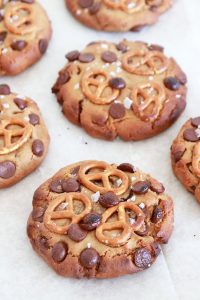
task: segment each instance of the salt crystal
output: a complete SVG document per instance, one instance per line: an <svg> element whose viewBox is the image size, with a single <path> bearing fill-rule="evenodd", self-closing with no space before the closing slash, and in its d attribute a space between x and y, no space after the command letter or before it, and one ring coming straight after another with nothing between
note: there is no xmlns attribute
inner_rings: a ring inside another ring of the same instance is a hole
<svg viewBox="0 0 200 300"><path fill-rule="evenodd" d="M7 103L4 103L1 105L5 108L9 108L11 106Z"/></svg>
<svg viewBox="0 0 200 300"><path fill-rule="evenodd" d="M87 248L91 248L91 243L88 243L87 246Z"/></svg>
<svg viewBox="0 0 200 300"><path fill-rule="evenodd" d="M80 88L80 87L79 83L78 83L74 85L74 89L76 90Z"/></svg>
<svg viewBox="0 0 200 300"><path fill-rule="evenodd" d="M9 51L8 50L7 48L3 48L1 52L3 53L1 54L5 54Z"/></svg>
<svg viewBox="0 0 200 300"><path fill-rule="evenodd" d="M100 197L100 193L98 190L96 193L91 195L91 200L94 202L98 202L98 201Z"/></svg>
<svg viewBox="0 0 200 300"><path fill-rule="evenodd" d="M129 97L126 97L124 100L124 104L125 108L130 109L132 105L133 102L132 101Z"/></svg>
<svg viewBox="0 0 200 300"><path fill-rule="evenodd" d="M129 218L130 224L133 225L136 221L134 218Z"/></svg>
<svg viewBox="0 0 200 300"><path fill-rule="evenodd" d="M116 183L117 187L120 187L122 183L122 181L123 180L120 179L116 180Z"/></svg>
<svg viewBox="0 0 200 300"><path fill-rule="evenodd" d="M176 97L178 99L180 99L182 96L183 95L177 94Z"/></svg>
<svg viewBox="0 0 200 300"><path fill-rule="evenodd" d="M82 12L79 8L76 12L76 15L81 15Z"/></svg>
<svg viewBox="0 0 200 300"><path fill-rule="evenodd" d="M142 210L143 209L145 208L145 204L144 203L140 203L139 206Z"/></svg>
<svg viewBox="0 0 200 300"><path fill-rule="evenodd" d="M200 128L197 128L195 131L197 135L198 138L200 138Z"/></svg>
<svg viewBox="0 0 200 300"><path fill-rule="evenodd" d="M101 46L101 48L106 49L108 48L108 45L104 43L102 43Z"/></svg>

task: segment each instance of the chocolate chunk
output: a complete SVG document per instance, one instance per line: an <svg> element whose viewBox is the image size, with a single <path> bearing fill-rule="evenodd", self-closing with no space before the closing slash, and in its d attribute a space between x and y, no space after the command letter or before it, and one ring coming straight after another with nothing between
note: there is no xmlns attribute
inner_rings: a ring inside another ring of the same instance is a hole
<svg viewBox="0 0 200 300"><path fill-rule="evenodd" d="M65 57L70 61L74 61L78 59L80 54L80 52L76 50L72 51L68 53L67 53Z"/></svg>
<svg viewBox="0 0 200 300"><path fill-rule="evenodd" d="M145 248L141 248L137 250L136 251L134 255L134 262L137 267L144 269L150 266L150 265L152 261L152 259L151 254L149 250Z"/></svg>
<svg viewBox="0 0 200 300"><path fill-rule="evenodd" d="M27 106L27 104L25 100L18 98L16 98L13 100L14 102L20 110L24 110Z"/></svg>
<svg viewBox="0 0 200 300"><path fill-rule="evenodd" d="M90 269L96 266L98 263L100 259L100 257L96 250L92 248L88 248L86 249L85 249L81 252L80 257L80 262L82 266L88 269Z"/></svg>
<svg viewBox="0 0 200 300"><path fill-rule="evenodd" d="M125 88L126 87L126 83L123 78L121 78L115 77L117 78L113 78L109 80L109 85L111 88L118 89L120 90Z"/></svg>
<svg viewBox="0 0 200 300"><path fill-rule="evenodd" d="M0 84L0 95L9 95L11 93L10 88L7 84Z"/></svg>
<svg viewBox="0 0 200 300"><path fill-rule="evenodd" d="M174 162L176 163L181 160L181 159L185 152L185 148L183 151L177 151L173 153L172 154Z"/></svg>
<svg viewBox="0 0 200 300"><path fill-rule="evenodd" d="M0 21L1 23L4 19L4 16L0 13Z"/></svg>
<svg viewBox="0 0 200 300"><path fill-rule="evenodd" d="M124 105L119 103L112 103L109 109L109 113L112 118L117 119L123 118L125 116L126 112Z"/></svg>
<svg viewBox="0 0 200 300"><path fill-rule="evenodd" d="M164 79L164 83L165 87L171 90L175 91L179 89L180 88L180 84L179 80L175 77L168 77Z"/></svg>
<svg viewBox="0 0 200 300"><path fill-rule="evenodd" d="M33 154L39 157L41 157L43 155L44 151L44 145L42 141L38 139L36 140L34 140L32 144L32 150Z"/></svg>
<svg viewBox="0 0 200 300"><path fill-rule="evenodd" d="M195 117L197 118L193 118L191 121L192 126L196 127L200 126L200 117Z"/></svg>
<svg viewBox="0 0 200 300"><path fill-rule="evenodd" d="M117 56L114 52L108 51L106 51L102 53L101 58L104 62L108 63L112 63L117 61Z"/></svg>
<svg viewBox="0 0 200 300"><path fill-rule="evenodd" d="M43 207L35 207L34 209L33 207L32 215L32 219L35 221L42 222L43 220L43 218L45 210Z"/></svg>
<svg viewBox="0 0 200 300"><path fill-rule="evenodd" d="M82 220L80 224L80 226L84 229L88 231L91 231L97 228L99 225L101 221L101 215L97 213L88 213Z"/></svg>
<svg viewBox="0 0 200 300"><path fill-rule="evenodd" d="M76 176L77 176L79 172L80 166L78 166L76 167L70 171L71 175Z"/></svg>
<svg viewBox="0 0 200 300"><path fill-rule="evenodd" d="M21 51L27 46L27 42L23 40L18 40L14 42L11 44L11 47L12 49L17 51Z"/></svg>
<svg viewBox="0 0 200 300"><path fill-rule="evenodd" d="M33 113L31 114L29 114L29 120L30 124L32 124L34 126L39 124L40 123L40 119L39 116Z"/></svg>
<svg viewBox="0 0 200 300"><path fill-rule="evenodd" d="M53 92L57 92L59 90L58 88L62 85L63 85L69 81L70 77L70 76L68 72L64 72L66 73L60 73L58 78L56 84L52 89Z"/></svg>
<svg viewBox="0 0 200 300"><path fill-rule="evenodd" d="M35 3L35 0L21 0L22 3L31 4Z"/></svg>
<svg viewBox="0 0 200 300"><path fill-rule="evenodd" d="M151 51L157 51L164 52L164 48L162 46L154 44L152 44L148 46L148 49Z"/></svg>
<svg viewBox="0 0 200 300"><path fill-rule="evenodd" d="M53 246L52 251L52 257L55 262L59 263L63 262L66 257L68 253L68 246L65 242L61 241L57 243Z"/></svg>
<svg viewBox="0 0 200 300"><path fill-rule="evenodd" d="M96 14L100 9L101 7L101 3L99 2L100 3L95 3L91 6L89 8L89 13L92 15Z"/></svg>
<svg viewBox="0 0 200 300"><path fill-rule="evenodd" d="M14 176L16 171L16 165L11 161L7 161L9 160L2 162L0 162L0 177L4 179L8 179Z"/></svg>
<svg viewBox="0 0 200 300"><path fill-rule="evenodd" d="M164 215L163 209L161 207L157 206L156 206L153 211L153 213L151 219L152 223L157 223L163 219Z"/></svg>
<svg viewBox="0 0 200 300"><path fill-rule="evenodd" d="M160 254L161 250L160 245L157 243L155 242L151 245L154 253L155 258L156 257Z"/></svg>
<svg viewBox="0 0 200 300"><path fill-rule="evenodd" d="M122 52L123 53L127 52L128 51L128 47L125 43L121 42L120 43L116 45L117 50Z"/></svg>
<svg viewBox="0 0 200 300"><path fill-rule="evenodd" d="M149 232L149 227L145 222L144 228L140 229L139 231L135 231L136 234L142 237L147 236Z"/></svg>
<svg viewBox="0 0 200 300"><path fill-rule="evenodd" d="M78 224L74 224L70 225L70 226L68 230L68 235L70 239L76 242L79 242L85 239L87 235L87 231L83 230Z"/></svg>
<svg viewBox="0 0 200 300"><path fill-rule="evenodd" d="M0 33L0 42L4 42L5 38L6 40L7 32L5 31L1 32Z"/></svg>
<svg viewBox="0 0 200 300"><path fill-rule="evenodd" d="M141 195L147 193L150 187L150 183L146 181L140 181L136 182L133 186L132 189L135 194Z"/></svg>
<svg viewBox="0 0 200 300"><path fill-rule="evenodd" d="M63 193L62 184L62 179L56 179L52 180L52 181L49 186L50 191L57 193Z"/></svg>
<svg viewBox="0 0 200 300"><path fill-rule="evenodd" d="M39 239L39 243L41 250L45 250L45 251L49 249L50 248L48 240L46 237L42 237Z"/></svg>
<svg viewBox="0 0 200 300"><path fill-rule="evenodd" d="M183 133L183 137L186 141L195 142L199 140L200 140L200 138L197 133L195 129L193 128L187 128Z"/></svg>
<svg viewBox="0 0 200 300"><path fill-rule="evenodd" d="M76 179L72 178L68 178L70 179L66 179L62 181L62 187L63 191L68 193L71 192L75 192L79 191L80 187L80 186L79 182Z"/></svg>
<svg viewBox="0 0 200 300"><path fill-rule="evenodd" d="M150 183L151 185L150 184L150 189L154 192L158 194L162 194L165 190L165 189L162 183L158 182L157 180L151 179Z"/></svg>
<svg viewBox="0 0 200 300"><path fill-rule="evenodd" d="M78 3L81 8L88 8L92 6L94 2L94 0L78 0Z"/></svg>
<svg viewBox="0 0 200 300"><path fill-rule="evenodd" d="M106 193L100 197L99 201L102 206L106 208L109 208L119 204L119 202L120 202L118 197L112 192L108 192Z"/></svg>
<svg viewBox="0 0 200 300"><path fill-rule="evenodd" d="M95 58L95 56L91 53L81 53L79 56L79 61L82 63L87 63L92 62Z"/></svg>
<svg viewBox="0 0 200 300"><path fill-rule="evenodd" d="M42 55L46 52L48 45L48 41L46 39L42 39L39 41L39 45L38 43L40 52Z"/></svg>
<svg viewBox="0 0 200 300"><path fill-rule="evenodd" d="M129 163L123 163L121 164L116 168L124 172L134 173L136 171L133 165Z"/></svg>
<svg viewBox="0 0 200 300"><path fill-rule="evenodd" d="M130 31L135 32L139 32L147 25L139 25L132 27L130 30Z"/></svg>

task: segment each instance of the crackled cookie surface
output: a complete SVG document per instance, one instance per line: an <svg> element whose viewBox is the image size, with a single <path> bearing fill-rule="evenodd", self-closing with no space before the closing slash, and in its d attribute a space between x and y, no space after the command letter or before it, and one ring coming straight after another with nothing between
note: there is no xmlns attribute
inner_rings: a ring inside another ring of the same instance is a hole
<svg viewBox="0 0 200 300"><path fill-rule="evenodd" d="M141 140L156 135L170 126L179 116L184 109L186 104L186 77L173 58L169 58L163 53L163 48L157 45L150 45L140 42L129 42L125 40L117 44L102 42L95 42L90 44L81 52L75 50L67 54L68 63L60 72L57 80L52 90L55 93L65 115L70 121L81 126L91 135L95 137L111 140L119 136L125 140Z"/></svg>
<svg viewBox="0 0 200 300"><path fill-rule="evenodd" d="M173 201L165 194L163 185L148 175L138 170L129 163L124 163L119 165L111 164L101 161L83 161L64 168L43 184L36 191L33 198L33 209L28 221L27 231L33 247L36 252L45 259L48 264L58 273L64 276L80 278L85 277L108 278L138 272L151 266L160 252L160 244L167 242L173 229Z"/></svg>
<svg viewBox="0 0 200 300"><path fill-rule="evenodd" d="M109 31L139 31L143 27L157 22L160 15L170 8L173 2L172 0L107 0L65 0L67 6L69 10L74 16L74 17L87 26L91 27L98 30Z"/></svg>
<svg viewBox="0 0 200 300"><path fill-rule="evenodd" d="M0 85L0 188L4 188L14 184L30 173L39 166L46 155L48 149L49 139L48 133L40 112L35 102L26 97L16 94L11 92L9 86L4 84L5 85Z"/></svg>
<svg viewBox="0 0 200 300"><path fill-rule="evenodd" d="M174 141L171 148L171 152L172 164L174 172L178 179L179 179L189 192L193 193L198 201L200 202L200 117L195 117L197 118L192 118L185 123L181 129L177 137Z"/></svg>
<svg viewBox="0 0 200 300"><path fill-rule="evenodd" d="M38 2L34 0L22 0L20 1L16 0L12 1L4 0L0 0L0 75L15 75L23 71L40 59L47 49L49 41L51 37L51 26L46 13Z"/></svg>

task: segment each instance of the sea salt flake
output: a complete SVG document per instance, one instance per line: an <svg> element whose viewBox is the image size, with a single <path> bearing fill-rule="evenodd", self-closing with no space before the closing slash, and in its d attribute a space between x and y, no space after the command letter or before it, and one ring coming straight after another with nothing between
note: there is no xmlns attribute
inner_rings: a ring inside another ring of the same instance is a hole
<svg viewBox="0 0 200 300"><path fill-rule="evenodd" d="M58 206L59 211L60 210L65 210L67 208L68 204L69 203L64 202L62 203Z"/></svg>
<svg viewBox="0 0 200 300"><path fill-rule="evenodd" d="M116 180L116 183L117 187L120 187L122 183L122 181L123 180L120 179Z"/></svg>
<svg viewBox="0 0 200 300"><path fill-rule="evenodd" d="M100 48L107 49L108 49L108 45L104 43L103 42L100 46L102 47Z"/></svg>
<svg viewBox="0 0 200 300"><path fill-rule="evenodd" d="M182 96L183 95L177 94L176 97L178 99L180 99Z"/></svg>
<svg viewBox="0 0 200 300"><path fill-rule="evenodd" d="M149 76L148 79L151 81L153 81L154 77L153 76Z"/></svg>
<svg viewBox="0 0 200 300"><path fill-rule="evenodd" d="M111 77L116 77L116 73L113 71L111 71L110 74Z"/></svg>
<svg viewBox="0 0 200 300"><path fill-rule="evenodd" d="M200 138L200 128L197 128L195 131L197 135L198 138Z"/></svg>
<svg viewBox="0 0 200 300"><path fill-rule="evenodd" d="M136 196L135 195L133 196L126 201L128 202L134 202L136 200Z"/></svg>
<svg viewBox="0 0 200 300"><path fill-rule="evenodd" d="M1 54L5 54L9 51L8 50L7 48L3 48L1 52L3 53Z"/></svg>
<svg viewBox="0 0 200 300"><path fill-rule="evenodd" d="M78 83L74 85L74 89L77 90L80 88L80 84Z"/></svg>
<svg viewBox="0 0 200 300"><path fill-rule="evenodd" d="M130 223L131 225L135 224L136 220L133 218L129 218Z"/></svg>
<svg viewBox="0 0 200 300"><path fill-rule="evenodd" d="M124 100L124 104L125 108L130 109L132 105L133 102L132 101L129 97L126 97Z"/></svg>
<svg viewBox="0 0 200 300"><path fill-rule="evenodd" d="M91 248L91 243L88 243L87 246L87 248Z"/></svg>
<svg viewBox="0 0 200 300"><path fill-rule="evenodd" d="M76 15L81 15L82 12L79 8L76 12Z"/></svg>
<svg viewBox="0 0 200 300"><path fill-rule="evenodd" d="M98 202L98 201L100 197L100 193L98 190L96 193L91 195L91 200L94 202Z"/></svg>
<svg viewBox="0 0 200 300"><path fill-rule="evenodd" d="M139 204L139 206L142 210L143 209L145 208L145 204L143 202Z"/></svg>
<svg viewBox="0 0 200 300"><path fill-rule="evenodd" d="M1 105L5 108L9 108L11 106L7 103L4 103Z"/></svg>

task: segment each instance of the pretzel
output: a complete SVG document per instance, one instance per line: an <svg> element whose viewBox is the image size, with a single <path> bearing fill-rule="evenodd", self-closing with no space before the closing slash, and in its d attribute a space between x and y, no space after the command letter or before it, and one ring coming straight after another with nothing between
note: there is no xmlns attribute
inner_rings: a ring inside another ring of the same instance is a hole
<svg viewBox="0 0 200 300"><path fill-rule="evenodd" d="M144 0L120 0L116 1L110 0L104 0L104 3L108 6L113 9L120 9L125 12L131 14L140 11L145 5L145 4Z"/></svg>
<svg viewBox="0 0 200 300"><path fill-rule="evenodd" d="M151 83L146 83L142 84L137 87L133 88L130 97L133 101L133 103L132 108L135 114L143 121L153 121L157 119L161 110L163 106L163 103L166 97L165 92L163 87L157 83L153 82ZM152 111L148 112L146 111L149 107ZM156 92L156 94L153 93Z"/></svg>
<svg viewBox="0 0 200 300"><path fill-rule="evenodd" d="M192 166L195 174L199 177L200 177L200 142L198 142L194 147L193 151Z"/></svg>
<svg viewBox="0 0 200 300"><path fill-rule="evenodd" d="M108 245L112 247L118 247L125 244L131 236L133 231L137 231L141 226L143 223L145 218L144 214L140 208L136 205L134 203L128 202L123 202L118 205L108 209L103 213L101 225L96 229L96 236L99 241L104 244ZM126 212L126 208L132 211L136 214L136 220L134 224L130 224L130 221L127 220ZM111 231L116 230L118 229L123 230L123 231L119 236L113 237L108 236L104 234L104 231ZM118 219L117 221L107 222L108 220L114 213L118 213Z"/></svg>
<svg viewBox="0 0 200 300"><path fill-rule="evenodd" d="M81 83L82 90L86 97L91 101L96 104L108 104L114 100L118 97L120 92L118 89L114 89L110 87L109 86L109 79L110 79L108 75L105 71L101 70L92 70L90 71L85 73L82 78ZM105 92L106 88L110 88L113 92L109 95L104 96L103 93ZM101 76L103 77L103 81L102 82L95 77ZM96 91L92 91L90 87L92 87L90 86L96 87Z"/></svg>
<svg viewBox="0 0 200 300"><path fill-rule="evenodd" d="M26 143L30 137L32 133L32 128L30 124L25 122L25 121L15 118L7 118L5 119L1 119L0 122L0 137L3 137L4 144L3 147L0 147L0 155L3 155L8 154L19 149L22 145ZM14 126L12 125L16 125L20 127L21 128L9 128L9 126ZM16 141L12 142L12 138L15 138L13 137L17 137L20 138Z"/></svg>
<svg viewBox="0 0 200 300"><path fill-rule="evenodd" d="M14 4L10 2L10 5L7 5L5 9L4 20L5 25L10 32L14 34L24 35L30 33L34 30L34 24L33 26L34 21L33 19L35 18L33 9L32 5L18 2L14 2Z"/></svg>
<svg viewBox="0 0 200 300"><path fill-rule="evenodd" d="M91 211L92 207L91 201L88 198L85 194L72 192L73 193L65 193L60 196L51 202L50 203L44 215L44 223L47 228L51 231L58 234L66 234L70 225L72 224L76 224L87 214ZM73 201L76 200L81 201L84 205L85 207L83 211L79 214L75 214L73 207ZM55 223L56 220L66 220L68 219L72 220L70 224L59 225ZM66 210L56 210L57 207L62 204L66 204Z"/></svg>
<svg viewBox="0 0 200 300"><path fill-rule="evenodd" d="M125 54L122 59L122 65L123 67L127 72L132 73L137 75L141 75L145 76L152 75L160 74L166 71L168 67L168 60L161 52L157 51L149 51L149 52L141 50L136 50L138 51L130 51ZM160 61L160 65L156 65L156 61ZM137 58L137 61L133 62L134 58Z"/></svg>
<svg viewBox="0 0 200 300"><path fill-rule="evenodd" d="M93 162L89 162L85 164L81 165L80 169L79 170L79 178L83 185L94 192L100 191L99 192L103 194L109 191L113 191L116 195L120 195L124 193L128 189L129 181L128 176L123 172L119 170L114 166L112 166L104 162L99 162L95 161ZM115 176L120 179L121 179L122 183L119 187L112 187L112 186L109 179L110 176ZM102 180L102 182L103 186L96 185L96 184L91 181L95 181L96 180ZM101 169L101 171L90 173L88 173L88 171L93 169Z"/></svg>

